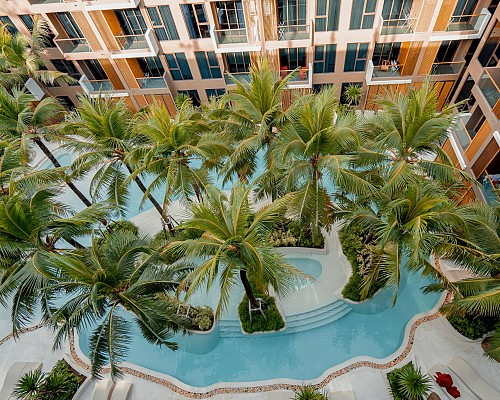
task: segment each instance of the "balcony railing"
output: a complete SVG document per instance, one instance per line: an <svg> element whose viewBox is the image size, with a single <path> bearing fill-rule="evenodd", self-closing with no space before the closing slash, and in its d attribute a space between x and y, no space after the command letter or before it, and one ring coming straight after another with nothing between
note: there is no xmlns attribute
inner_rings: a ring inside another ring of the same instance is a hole
<svg viewBox="0 0 500 400"><path fill-rule="evenodd" d="M474 30L477 23L480 19L486 17L481 14L471 14L469 15L462 15L452 16L446 28L446 31L470 31Z"/></svg>
<svg viewBox="0 0 500 400"><path fill-rule="evenodd" d="M127 96L127 93L123 91L116 91L112 83L109 79L105 79L97 80L89 79L83 74L79 81L80 85L87 94L91 97L107 96L114 97L120 97Z"/></svg>
<svg viewBox="0 0 500 400"><path fill-rule="evenodd" d="M404 64L400 64L396 61L392 61L387 64L374 66L373 62L372 60L368 60L366 72L366 81L368 85L381 84L400 84L411 83L411 77L403 75Z"/></svg>
<svg viewBox="0 0 500 400"><path fill-rule="evenodd" d="M404 65L405 64L400 64L396 62L391 64L385 65L378 65L373 67L373 73L372 77L375 78L380 78L399 77L401 76Z"/></svg>
<svg viewBox="0 0 500 400"><path fill-rule="evenodd" d="M85 53L89 53L93 52L93 51L86 38L65 38L63 39L55 39L54 41L63 54L67 55Z"/></svg>
<svg viewBox="0 0 500 400"><path fill-rule="evenodd" d="M168 86L165 76L166 74L162 75L164 76L158 77L148 77L138 78L136 79L141 89L156 89L167 88Z"/></svg>
<svg viewBox="0 0 500 400"><path fill-rule="evenodd" d="M303 25L278 25L277 31L278 41L301 40L306 40L311 38L311 25L305 24Z"/></svg>
<svg viewBox="0 0 500 400"><path fill-rule="evenodd" d="M86 11L112 10L117 9L125 9L136 8L141 0L87 0L85 7Z"/></svg>
<svg viewBox="0 0 500 400"><path fill-rule="evenodd" d="M289 80L287 86L289 89L298 88L312 88L312 65L310 62L307 67L302 67L299 69L294 70L280 69L279 73L281 78L285 78L291 74L293 74Z"/></svg>
<svg viewBox="0 0 500 400"><path fill-rule="evenodd" d="M499 202L500 198L499 199L500 187L500 174L497 173L491 174L484 170L484 173L480 176L478 180L482 185L482 191L485 198L488 204L494 204Z"/></svg>
<svg viewBox="0 0 500 400"><path fill-rule="evenodd" d="M465 64L465 61L455 61L451 62L438 62L433 64L430 73L430 75L434 75L455 74L459 74Z"/></svg>
<svg viewBox="0 0 500 400"><path fill-rule="evenodd" d="M128 35L120 35L114 36L120 49L120 50L111 52L111 58L132 58L154 56L158 55L159 47L151 28L149 28L144 34Z"/></svg>
<svg viewBox="0 0 500 400"><path fill-rule="evenodd" d="M255 25L253 25L252 29L249 27L238 29L216 29L211 26L210 35L214 48L217 53L237 52L246 51L261 51L261 44L259 40L259 35Z"/></svg>
<svg viewBox="0 0 500 400"><path fill-rule="evenodd" d="M251 76L249 72L239 72L233 73L225 72L224 75L225 83L228 85L235 84L235 81L237 81L244 84L246 83L250 83L251 81Z"/></svg>
<svg viewBox="0 0 500 400"><path fill-rule="evenodd" d="M491 13L484 7L479 14L462 15L452 16L444 30L438 30L433 33L430 39L431 41L454 40L461 40L481 38L491 17Z"/></svg>
<svg viewBox="0 0 500 400"><path fill-rule="evenodd" d="M31 5L51 4L58 3L63 3L66 1L62 0L28 0Z"/></svg>
<svg viewBox="0 0 500 400"><path fill-rule="evenodd" d="M487 67L486 68L477 84L483 95L497 117L500 118L500 90L499 86L497 82L500 82L500 79L495 80L492 76L492 72L498 78L500 78L500 69L495 69L490 72Z"/></svg>
<svg viewBox="0 0 500 400"><path fill-rule="evenodd" d="M474 131L467 128L462 118L459 116L455 124L454 129L455 134L458 141L463 151L467 149L471 143L475 135Z"/></svg>
<svg viewBox="0 0 500 400"><path fill-rule="evenodd" d="M212 30L215 34L218 45L227 45L227 44L231 45L235 44L248 43L247 32L245 27L241 29L218 29Z"/></svg>
<svg viewBox="0 0 500 400"><path fill-rule="evenodd" d="M415 31L418 18L405 18L401 19L382 19L381 29L380 34L383 35L412 34Z"/></svg>

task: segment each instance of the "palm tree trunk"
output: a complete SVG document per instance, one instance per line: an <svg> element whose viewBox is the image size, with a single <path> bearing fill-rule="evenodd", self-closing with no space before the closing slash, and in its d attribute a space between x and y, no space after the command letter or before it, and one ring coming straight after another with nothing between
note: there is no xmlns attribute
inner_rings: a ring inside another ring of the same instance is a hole
<svg viewBox="0 0 500 400"><path fill-rule="evenodd" d="M201 202L202 198L201 197L201 192L200 188L196 182L193 182L192 186L197 198L198 202Z"/></svg>
<svg viewBox="0 0 500 400"><path fill-rule="evenodd" d="M240 278L244 287L245 292L249 300L252 307L253 308L258 309L260 306L255 297L251 287L250 282L249 282L246 274L246 270L241 269L240 272Z"/></svg>
<svg viewBox="0 0 500 400"><path fill-rule="evenodd" d="M147 197L153 205L160 215L164 221L170 233L175 229L171 221L171 218L167 215L165 211L152 195L148 193ZM147 189L146 187L140 178L137 175L134 180L142 192L146 195ZM129 173L133 174L134 171L132 169L128 164L124 163Z"/></svg>
<svg viewBox="0 0 500 400"><path fill-rule="evenodd" d="M61 166L58 161L52 153L43 142L40 138L34 138L33 140L55 167L60 168ZM89 207L93 204L69 179L65 179L65 183L86 206Z"/></svg>

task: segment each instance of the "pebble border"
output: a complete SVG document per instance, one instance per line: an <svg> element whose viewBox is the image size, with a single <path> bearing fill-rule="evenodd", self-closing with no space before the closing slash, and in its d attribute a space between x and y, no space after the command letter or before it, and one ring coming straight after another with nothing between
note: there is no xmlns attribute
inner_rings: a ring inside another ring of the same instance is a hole
<svg viewBox="0 0 500 400"><path fill-rule="evenodd" d="M191 399L205 399L222 394L257 393L268 392L278 390L289 390L293 391L298 389L301 385L289 384L274 384L244 387L225 387L213 389L202 393L186 390L165 379L159 378L128 367L121 367L122 371L138 378L152 382L165 387L178 394ZM391 368L398 364L407 357L413 346L416 330L421 324L438 318L443 315L437 311L430 315L419 318L412 325L409 334L407 344L401 354L391 361L383 363L379 363L370 361L359 361L349 365L329 374L325 379L313 386L321 390L334 379L358 368L365 367L382 370ZM85 370L90 371L90 365L81 360L76 352L75 347L74 338L72 334L70 336L70 353L75 363ZM448 303L452 298L452 294L448 293L443 304ZM101 372L109 373L111 369L107 368Z"/></svg>

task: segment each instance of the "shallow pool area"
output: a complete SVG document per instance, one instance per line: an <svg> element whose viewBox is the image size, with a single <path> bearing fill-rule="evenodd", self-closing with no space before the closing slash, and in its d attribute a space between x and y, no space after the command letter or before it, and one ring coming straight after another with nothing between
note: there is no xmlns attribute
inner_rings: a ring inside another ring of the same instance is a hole
<svg viewBox="0 0 500 400"><path fill-rule="evenodd" d="M322 272L322 266L320 262L311 258L287 257L286 260L288 263L294 267L310 277L310 278L295 283L294 290L299 290L303 288L308 286L319 279Z"/></svg>

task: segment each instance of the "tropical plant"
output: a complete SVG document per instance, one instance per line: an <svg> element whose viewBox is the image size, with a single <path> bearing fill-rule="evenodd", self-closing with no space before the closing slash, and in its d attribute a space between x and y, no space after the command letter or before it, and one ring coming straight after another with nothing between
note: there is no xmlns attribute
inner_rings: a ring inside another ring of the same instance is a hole
<svg viewBox="0 0 500 400"><path fill-rule="evenodd" d="M342 94L343 97L346 103L351 106L355 106L358 105L363 95L363 91L361 86L359 85L353 84L349 84L344 90Z"/></svg>
<svg viewBox="0 0 500 400"><path fill-rule="evenodd" d="M290 193L288 211L293 218L299 221L312 236L315 243L319 241L321 228L329 228L333 220L333 211L332 194L344 192L365 193L371 191L371 185L356 172L349 168L355 160L354 152L360 147L361 139L356 129L357 119L354 114L345 114L335 117L335 105L334 88L328 88L316 95L305 97L298 101L290 112L290 122L280 128L280 144L275 147L275 156L287 171L285 181L286 191Z"/></svg>
<svg viewBox="0 0 500 400"><path fill-rule="evenodd" d="M46 21L36 14L33 18L33 28L29 37L19 32L12 34L4 24L0 24L0 85L11 88L17 84L24 84L28 77L45 84L53 84L56 80L60 80L71 83L75 80L63 72L55 71L50 71L44 68L44 62L41 54L46 47L50 33L50 29Z"/></svg>
<svg viewBox="0 0 500 400"><path fill-rule="evenodd" d="M303 385L299 389L295 391L295 394L292 400L329 400L330 398L325 391L321 391L312 385Z"/></svg>
<svg viewBox="0 0 500 400"><path fill-rule="evenodd" d="M300 272L285 262L282 255L270 246L267 239L276 223L283 215L283 203L278 201L260 209L254 215L251 211L249 201L251 187L246 188L241 184L236 184L232 189L229 198L223 192L210 185L200 203L192 205L192 217L178 228L183 229L195 229L203 232L200 238L173 242L166 247L166 251L188 259L192 259L200 264L180 284L179 291L187 287L186 300L201 287L210 288L216 279L220 285L220 296L215 315L218 319L227 308L231 292L236 283L238 274L252 308L260 308L252 286L262 293L268 293L269 284L279 296L290 290L294 281L304 277Z"/></svg>
<svg viewBox="0 0 500 400"><path fill-rule="evenodd" d="M77 176L85 175L91 172L93 176L90 187L93 199L103 199L115 206L122 214L129 199L129 192L126 178L133 174L133 179L144 195L153 205L169 228L174 229L171 221L165 210L147 189L139 174L134 174L136 166L131 162L130 157L131 152L148 142L147 137L139 132L134 132L132 124L132 114L124 102L105 97L91 98L80 96L80 105L67 119L64 124L66 147L81 155L72 163L72 168Z"/></svg>
<svg viewBox="0 0 500 400"><path fill-rule="evenodd" d="M430 377L424 375L419 368L413 366L411 362L387 374L390 385L391 392L395 400L422 400L427 399L427 396L431 390L432 386Z"/></svg>
<svg viewBox="0 0 500 400"><path fill-rule="evenodd" d="M54 98L45 98L36 104L33 96L13 87L11 95L6 89L0 87L0 140L10 143L5 150L19 155L21 164L27 165L30 160L30 150L35 143L38 147L62 175L62 178L67 185L88 208L93 203L82 193L64 172L59 162L43 140L61 140L60 135L51 127L64 117L65 111L61 103Z"/></svg>
<svg viewBox="0 0 500 400"><path fill-rule="evenodd" d="M175 99L178 111L175 118L171 118L164 104L154 104L149 110L139 114L136 123L136 132L146 135L150 139L151 144L134 152L132 157L137 161L141 160L141 166L136 169L129 179L133 179L144 170L153 176L153 180L147 189L147 193L156 188L165 188L163 204L167 205L173 200L179 198L186 202L190 202L194 196L199 200L209 181L208 170L216 166L219 159L229 153L229 149L225 143L224 137L210 132L207 125L203 121L201 113L194 107L190 98L186 96L179 96Z"/></svg>

